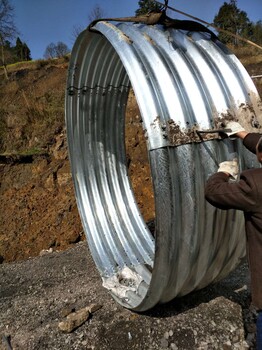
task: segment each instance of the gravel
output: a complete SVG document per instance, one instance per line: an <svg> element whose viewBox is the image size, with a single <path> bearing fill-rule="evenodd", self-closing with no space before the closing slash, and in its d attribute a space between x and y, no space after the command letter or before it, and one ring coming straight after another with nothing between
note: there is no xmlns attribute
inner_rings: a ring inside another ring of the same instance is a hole
<svg viewBox="0 0 262 350"><path fill-rule="evenodd" d="M158 305L153 309L143 313L135 313L118 305L102 286L102 282L91 257L85 242L80 242L75 247L62 252L47 252L38 257L14 263L5 263L0 266L0 350L9 349L19 349L23 350L40 349L64 350L79 349L115 350L120 349L146 349L150 350L165 349L181 350L195 349L200 350L219 349L255 349L255 313L250 309L249 272L245 261L224 280L181 298L177 298L166 304ZM69 333L61 330L58 325L70 315L74 317L81 309L88 308L91 304L102 305L95 312L91 312L89 318Z"/></svg>

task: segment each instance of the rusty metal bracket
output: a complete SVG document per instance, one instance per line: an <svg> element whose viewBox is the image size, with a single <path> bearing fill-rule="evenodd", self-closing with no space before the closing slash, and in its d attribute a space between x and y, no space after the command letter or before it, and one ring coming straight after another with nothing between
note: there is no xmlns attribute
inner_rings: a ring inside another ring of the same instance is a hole
<svg viewBox="0 0 262 350"><path fill-rule="evenodd" d="M231 132L232 130L228 128L229 129L225 129L225 128L223 129L218 129L202 130L196 130L196 133L199 134L215 133L224 133Z"/></svg>

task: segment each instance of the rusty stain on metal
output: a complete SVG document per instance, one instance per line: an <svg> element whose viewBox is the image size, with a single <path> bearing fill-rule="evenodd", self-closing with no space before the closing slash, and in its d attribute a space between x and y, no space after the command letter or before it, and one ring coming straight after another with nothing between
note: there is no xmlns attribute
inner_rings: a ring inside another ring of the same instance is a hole
<svg viewBox="0 0 262 350"><path fill-rule="evenodd" d="M109 22L105 22L106 26L110 28L116 32L119 37L119 39L121 39L125 41L127 43L131 45L132 43L133 45L133 40L132 40L124 33L118 30L117 29L113 24Z"/></svg>

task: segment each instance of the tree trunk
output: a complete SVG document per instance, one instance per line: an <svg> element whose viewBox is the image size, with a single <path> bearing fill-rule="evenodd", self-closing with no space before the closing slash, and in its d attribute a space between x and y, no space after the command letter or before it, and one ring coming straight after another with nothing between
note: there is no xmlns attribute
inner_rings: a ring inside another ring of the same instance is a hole
<svg viewBox="0 0 262 350"><path fill-rule="evenodd" d="M7 80L9 79L7 68L5 61L4 47L3 42L0 43L1 45L1 57L3 65L4 73Z"/></svg>

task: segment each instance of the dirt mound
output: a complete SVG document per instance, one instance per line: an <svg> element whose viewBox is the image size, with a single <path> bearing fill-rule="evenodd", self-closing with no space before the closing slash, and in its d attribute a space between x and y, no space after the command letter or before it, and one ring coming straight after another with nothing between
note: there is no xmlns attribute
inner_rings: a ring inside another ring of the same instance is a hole
<svg viewBox="0 0 262 350"><path fill-rule="evenodd" d="M69 164L67 159L52 159L51 161L49 156L34 156L31 163L0 164L1 187L0 191L2 199L0 203L0 242L1 249L0 253L5 261L11 261L23 259L38 255L42 249L64 249L84 238L76 206L70 172Z"/></svg>

